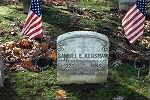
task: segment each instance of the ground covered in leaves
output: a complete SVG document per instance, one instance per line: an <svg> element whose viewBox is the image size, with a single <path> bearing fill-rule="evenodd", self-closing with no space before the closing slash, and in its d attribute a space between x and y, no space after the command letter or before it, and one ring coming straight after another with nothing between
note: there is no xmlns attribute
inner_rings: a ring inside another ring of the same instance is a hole
<svg viewBox="0 0 150 100"><path fill-rule="evenodd" d="M106 100L107 99L109 100L120 95L128 100L147 100L149 96L149 91L148 93L149 85L148 66L142 70L140 79L137 78L137 71L134 67L133 62L135 58L140 56L145 55L144 51L149 51L150 47L150 43L149 32L150 27L149 12L146 19L145 32L144 36L134 45L130 45L126 39L124 38L124 34L121 25L121 19L125 13L113 8L111 0L107 0L106 2L101 3L97 3L93 1L85 2L81 2L72 7L57 6L43 5L43 18L44 38L35 41L31 40L25 40L19 35L23 26L23 24L27 16L26 14L23 14L23 10L22 3L17 5L0 5L0 42L4 48L3 56L6 58L11 55L16 57L19 53L19 58L13 58L15 59L19 59L20 63L10 61L12 59L5 59L6 75L5 86L2 88L0 88L0 99L4 100L8 99L12 99L16 97L42 97L52 99L59 97L67 98L80 99L80 100L87 99L97 99L97 98ZM69 85L61 85L57 84L56 77L56 67L55 60L56 62L55 52L49 52L55 50L56 50L56 40L57 36L67 32L74 31L78 30L86 30L95 31L104 34L108 36L110 41L109 71L108 80L106 83L77 85L73 84ZM31 65L31 59L36 55L25 55L24 52L29 49L34 52L34 48L41 50L38 53L45 55L54 61L53 63L47 70L41 71L33 69L36 67L31 68L27 65L26 67L25 64ZM45 51L48 47L50 51ZM29 45L31 41L31 43L35 45Z"/></svg>

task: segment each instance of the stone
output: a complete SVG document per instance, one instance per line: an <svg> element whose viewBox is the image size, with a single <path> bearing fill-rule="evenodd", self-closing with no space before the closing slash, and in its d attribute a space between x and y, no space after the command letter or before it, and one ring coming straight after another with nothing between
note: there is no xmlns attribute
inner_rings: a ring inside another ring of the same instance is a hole
<svg viewBox="0 0 150 100"><path fill-rule="evenodd" d="M124 97L120 96L116 97L115 97L111 100L124 100Z"/></svg>
<svg viewBox="0 0 150 100"><path fill-rule="evenodd" d="M2 48L0 46L0 87L3 87L4 79L4 70L2 58L2 53L1 55Z"/></svg>
<svg viewBox="0 0 150 100"><path fill-rule="evenodd" d="M137 1L135 0L119 0L119 10L126 10L126 11Z"/></svg>
<svg viewBox="0 0 150 100"><path fill-rule="evenodd" d="M73 32L69 32L62 35L58 36L57 41L57 78L58 84L69 84L73 83L77 84L92 83L96 83L107 82L108 69L108 65L109 47L109 42L108 37L102 34L96 32L88 31L75 31Z"/></svg>
<svg viewBox="0 0 150 100"><path fill-rule="evenodd" d="M23 11L26 15L28 13L30 6L31 0L23 0Z"/></svg>

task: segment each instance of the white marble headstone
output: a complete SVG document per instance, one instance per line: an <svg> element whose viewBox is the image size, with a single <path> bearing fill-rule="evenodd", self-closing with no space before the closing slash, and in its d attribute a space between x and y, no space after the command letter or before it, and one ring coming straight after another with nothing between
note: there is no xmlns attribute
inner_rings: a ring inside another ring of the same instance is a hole
<svg viewBox="0 0 150 100"><path fill-rule="evenodd" d="M79 84L86 83L98 83L105 82L107 81L108 67L109 46L109 42L108 37L102 34L96 32L88 31L76 31L72 32L69 32L59 36L57 39L57 80L59 84L68 84L75 83Z"/></svg>
<svg viewBox="0 0 150 100"><path fill-rule="evenodd" d="M122 10L126 10L126 11L137 1L135 0L119 0L119 9Z"/></svg>

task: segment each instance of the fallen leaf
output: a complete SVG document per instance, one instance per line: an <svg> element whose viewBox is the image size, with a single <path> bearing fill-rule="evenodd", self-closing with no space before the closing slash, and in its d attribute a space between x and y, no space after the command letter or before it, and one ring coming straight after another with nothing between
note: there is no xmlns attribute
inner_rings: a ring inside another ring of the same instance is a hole
<svg viewBox="0 0 150 100"><path fill-rule="evenodd" d="M57 92L56 90L56 97L57 99L62 98L66 98L66 91L62 90L58 90Z"/></svg>
<svg viewBox="0 0 150 100"><path fill-rule="evenodd" d="M45 42L42 42L41 45L42 50L47 50L49 48L49 44Z"/></svg>
<svg viewBox="0 0 150 100"><path fill-rule="evenodd" d="M32 66L32 59L30 58L23 58L21 59L23 67L28 67Z"/></svg>
<svg viewBox="0 0 150 100"><path fill-rule="evenodd" d="M19 40L19 45L23 48L29 48L29 47L31 44L29 40L29 39L24 38L24 40L23 38L20 42Z"/></svg>
<svg viewBox="0 0 150 100"><path fill-rule="evenodd" d="M21 54L21 48L14 47L12 51L13 55L17 56L18 58Z"/></svg>
<svg viewBox="0 0 150 100"><path fill-rule="evenodd" d="M6 57L6 62L8 63L12 63L16 62L16 58L10 55Z"/></svg>
<svg viewBox="0 0 150 100"><path fill-rule="evenodd" d="M37 67L32 64L32 59L30 58L22 58L21 61L22 61L21 66L26 69L32 70L33 72L37 72L40 71L36 68Z"/></svg>
<svg viewBox="0 0 150 100"><path fill-rule="evenodd" d="M144 36L140 39L140 43L139 44L144 48L150 48L150 37L148 36Z"/></svg>
<svg viewBox="0 0 150 100"><path fill-rule="evenodd" d="M6 42L6 47L8 47L10 49L14 48L16 44L15 43L14 41L9 41L11 42Z"/></svg>
<svg viewBox="0 0 150 100"><path fill-rule="evenodd" d="M48 56L51 60L56 61L57 59L57 54L56 50L52 49L49 54Z"/></svg>

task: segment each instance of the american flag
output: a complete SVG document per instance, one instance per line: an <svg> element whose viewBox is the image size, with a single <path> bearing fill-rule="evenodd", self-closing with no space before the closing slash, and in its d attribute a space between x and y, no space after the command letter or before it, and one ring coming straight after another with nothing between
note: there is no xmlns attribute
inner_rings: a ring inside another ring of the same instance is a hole
<svg viewBox="0 0 150 100"><path fill-rule="evenodd" d="M25 36L29 36L28 37L33 39L34 38L40 38L42 35L42 19L41 14L42 16L41 9L41 0L31 0L31 5L29 10L27 20L26 18L26 23L25 23L21 33L21 35Z"/></svg>
<svg viewBox="0 0 150 100"><path fill-rule="evenodd" d="M146 4L146 0L137 0L135 4L131 7L123 19L122 22L123 30L124 28L126 38L128 39L131 44L133 44L141 35L142 37L142 35L144 31L144 24L145 18Z"/></svg>

